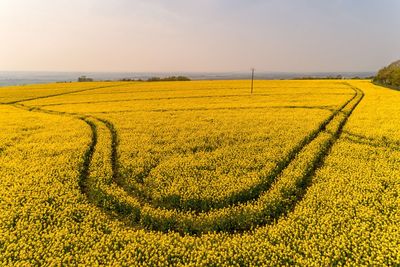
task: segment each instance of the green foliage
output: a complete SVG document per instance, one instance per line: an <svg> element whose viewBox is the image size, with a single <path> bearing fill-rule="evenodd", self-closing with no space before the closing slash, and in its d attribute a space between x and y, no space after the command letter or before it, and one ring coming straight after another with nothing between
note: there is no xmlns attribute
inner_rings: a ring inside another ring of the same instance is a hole
<svg viewBox="0 0 400 267"><path fill-rule="evenodd" d="M84 76L79 76L77 81L80 82L92 82L94 81L93 78L91 78Z"/></svg>
<svg viewBox="0 0 400 267"><path fill-rule="evenodd" d="M163 78L157 77L152 77L147 80L147 81L151 82L164 81L190 81L190 78L189 78L185 76L171 76Z"/></svg>
<svg viewBox="0 0 400 267"><path fill-rule="evenodd" d="M400 88L400 60L399 60L381 69L378 73L374 79L374 82L387 86L392 87Z"/></svg>

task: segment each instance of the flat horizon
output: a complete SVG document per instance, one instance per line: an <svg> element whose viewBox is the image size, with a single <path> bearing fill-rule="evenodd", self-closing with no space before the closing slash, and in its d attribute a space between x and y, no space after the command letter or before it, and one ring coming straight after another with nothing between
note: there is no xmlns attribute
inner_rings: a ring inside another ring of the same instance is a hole
<svg viewBox="0 0 400 267"><path fill-rule="evenodd" d="M212 74L213 73L217 74L224 73L250 73L250 70L238 70L228 71L230 70L224 71L167 71L169 70L163 71L131 71L127 70L115 71L103 71L81 70L0 70L0 72L13 72L18 73L16 72L24 73L22 72L39 73L140 73L167 73L165 74L172 73L208 73ZM310 74L315 73L328 73L326 74L333 73L375 73L378 71L376 70L357 71L351 70L346 70L342 71L338 70L328 71L277 71L259 70L255 70L255 73L287 74L310 73Z"/></svg>

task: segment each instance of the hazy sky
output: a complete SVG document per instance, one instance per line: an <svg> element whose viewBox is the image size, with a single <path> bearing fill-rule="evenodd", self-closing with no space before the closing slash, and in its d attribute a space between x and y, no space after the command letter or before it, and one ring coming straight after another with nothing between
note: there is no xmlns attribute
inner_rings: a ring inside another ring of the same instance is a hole
<svg viewBox="0 0 400 267"><path fill-rule="evenodd" d="M0 0L0 70L104 71L246 71L253 66L260 71L373 71L400 57L400 0L141 0Z"/></svg>

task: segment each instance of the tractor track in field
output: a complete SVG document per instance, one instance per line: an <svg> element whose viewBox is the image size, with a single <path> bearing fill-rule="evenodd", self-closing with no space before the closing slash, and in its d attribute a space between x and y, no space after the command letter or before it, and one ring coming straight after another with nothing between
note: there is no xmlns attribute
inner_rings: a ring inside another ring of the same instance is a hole
<svg viewBox="0 0 400 267"><path fill-rule="evenodd" d="M48 95L8 102L0 104L5 105L9 105L21 109L29 111L34 111L52 115L65 116L74 117L72 118L78 119L86 123L90 127L91 133L91 140L85 152L84 152L82 165L79 172L78 185L82 193L88 194L88 189L86 185L86 181L89 175L90 166L97 143L98 138L97 127L95 123L86 115L81 114L77 113L72 113L42 109L41 107L33 106L27 106L20 103L24 102L54 97L95 90L99 89L117 87L121 85L110 85L106 86L100 86L78 90L55 94Z"/></svg>
<svg viewBox="0 0 400 267"><path fill-rule="evenodd" d="M112 180L122 187L118 181L119 174L118 155L117 149L118 145L118 136L114 126L112 123L104 119L89 115L49 110L34 106L27 106L20 103L7 104L8 105L31 112L38 112L51 115L61 116L73 118L85 122L90 129L91 133L90 141L83 155L83 160L80 167L78 178L78 185L82 194L86 195L89 201L92 202L91 191L93 189L88 187L88 181L90 174L90 168L92 161L98 142L98 133L96 121L104 124L110 133L111 137L111 144L110 149L111 153L110 160L112 172ZM101 208L106 208L100 203L92 203ZM122 206L122 203L116 203L119 201L113 201L115 206ZM129 207L118 208L121 210L129 210ZM126 212L121 212L124 217ZM103 196L107 194L103 192Z"/></svg>
<svg viewBox="0 0 400 267"><path fill-rule="evenodd" d="M400 142L387 139L387 138L378 139L364 136L359 134L352 133L347 131L343 133L347 136L343 138L355 144L367 145L376 148L384 148L389 149L393 151L400 151Z"/></svg>
<svg viewBox="0 0 400 267"><path fill-rule="evenodd" d="M54 97L95 90L97 89L117 87L121 85L111 85L107 86L100 86L78 90L62 93L54 94L32 98L30 98L14 101L3 103L0 104L5 105L9 105L21 109L33 112L39 112L52 115L65 116L71 117L82 121L86 123L89 127L91 131L91 139L85 152L84 152L82 165L79 172L78 185L82 193L88 195L88 189L86 183L86 181L90 173L90 165L96 148L98 137L97 127L95 123L91 120L89 116L82 114L48 110L35 106L27 106L21 103L23 102Z"/></svg>
<svg viewBox="0 0 400 267"><path fill-rule="evenodd" d="M111 137L111 161L112 173L112 177L114 181L118 180L120 176L119 172L118 151L119 140L117 131L116 130L114 125L109 121L104 119L91 116L91 117L95 118L106 126L110 133Z"/></svg>
<svg viewBox="0 0 400 267"><path fill-rule="evenodd" d="M78 181L78 185L82 193L86 194L88 193L88 189L86 185L86 180L89 175L90 164L94 154L97 143L98 138L97 127L95 123L87 116L82 115L77 113L71 113L47 110L32 106L28 106L18 103L8 104L17 108L32 112L38 112L51 115L65 116L77 119L82 121L86 123L89 127L91 131L91 139L84 153L83 158L82 166L80 168Z"/></svg>
<svg viewBox="0 0 400 267"><path fill-rule="evenodd" d="M174 112L197 111L203 111L232 110L251 110L274 109L313 109L328 110L334 112L335 110L332 105L316 106L303 106L287 105L285 106L256 106L250 107L252 106L242 107L222 107L208 108L204 107L194 108L184 108L178 109L170 108L150 109L122 110L114 111L92 112L92 114L115 114L122 113L145 112Z"/></svg>
<svg viewBox="0 0 400 267"><path fill-rule="evenodd" d="M348 84L352 89L356 91L357 95L359 98L349 111L350 112L345 113L345 117L340 123L336 132L331 132L332 138L328 141L327 145L322 148L317 155L312 165L303 176L297 190L293 193L295 197L290 199L285 205L286 207L273 213L274 215L269 219L275 220L282 216L287 214L294 209L297 203L301 201L307 192L307 188L311 185L313 177L318 170L323 166L326 159L329 155L332 148L337 141L341 136L343 132L343 129L351 115L356 108L362 100L364 96L364 92L361 90ZM266 221L261 223L264 224L270 223L270 221Z"/></svg>
<svg viewBox="0 0 400 267"><path fill-rule="evenodd" d="M147 101L170 100L181 100L192 99L215 98L226 98L243 97L252 98L262 96L276 96L274 97L285 95L294 95L292 94L284 94L262 93L251 95L245 94L223 95L206 95L192 96L170 97L148 98L137 98L117 100L103 100L95 101L73 102L55 103L39 105L41 107L68 105L92 104L107 103L133 102L136 101ZM308 95L306 96L315 95L351 95L348 93L324 93L314 94L308 93L310 94L300 94L303 95ZM23 101L28 101L27 99Z"/></svg>
<svg viewBox="0 0 400 267"><path fill-rule="evenodd" d="M13 101L1 103L2 104L7 104L11 105L16 104L23 102L31 101L35 100L48 98L60 96L77 93L99 89L115 87L121 86L119 85L109 85L107 86L101 86L90 88L83 89L67 92L55 94L48 95L36 97Z"/></svg>
<svg viewBox="0 0 400 267"><path fill-rule="evenodd" d="M206 210L202 210L199 212L206 212L212 209L225 207L226 206L239 204L250 201L258 197L263 192L268 189L271 184L283 171L294 159L299 152L316 138L321 131L323 131L338 113L360 94L359 90L351 87L355 92L355 94L330 116L310 135L303 139L298 146L290 152L288 157L286 157L284 161L280 162L268 178L268 182L259 185L254 188L250 189L251 194L248 194L249 190L247 189L242 192L238 192L236 196L233 197L233 200L227 201L219 205L211 206ZM118 169L120 165L118 161L118 147L119 143L118 134L114 125L109 121L91 116L92 117L104 123L109 130L112 138L111 147L111 161L113 173L113 180L117 185L121 187L130 194L134 194L135 196L148 201L148 198L143 196L137 192L132 192L132 187L128 186L125 182L123 182ZM174 208L180 210L179 206Z"/></svg>
<svg viewBox="0 0 400 267"><path fill-rule="evenodd" d="M334 144L340 137L343 131L343 128L353 111L361 101L364 95L361 90L346 83L346 85L352 88L356 93L338 109L333 112L325 121L320 124L318 128L305 138L290 152L288 157L273 170L269 178L270 182L262 184L250 190L250 195L248 188L234 197L234 201L228 201L219 206L210 208L217 208L234 205L250 201L256 198L270 186L272 181L274 181L293 160L300 151L310 143L321 133L337 114L341 112L352 101L358 97L360 97L348 113L346 114L337 131L332 134L332 139L326 147L318 153L317 159L312 166L306 173L293 202L288 205L286 209L281 212L275 213L273 220L291 211L304 196L316 171L322 166L331 149ZM121 181L119 170L118 150L119 140L117 131L115 127L110 121L90 115L49 110L34 106L27 106L20 103L22 102L51 97L98 89L103 87L94 88L70 92L61 94L57 94L24 100L10 102L5 104L29 111L38 112L54 115L73 117L86 123L89 127L91 131L91 139L84 153L82 165L80 168L78 184L81 192L89 197L89 189L86 182L90 174L90 167L96 148L98 140L98 133L95 121L102 123L106 126L110 133L111 137L111 156L112 180L124 190L126 190L125 183ZM268 223L264 222L260 225ZM207 212L207 210L200 212Z"/></svg>
<svg viewBox="0 0 400 267"><path fill-rule="evenodd" d="M269 187L272 183L294 159L299 152L306 146L315 139L318 134L326 127L341 110L357 96L357 92L355 90L355 94L343 104L340 108L336 110L324 121L319 126L319 127L306 137L291 151L290 151L288 156L278 163L275 169L273 169L267 179L263 179L263 182L252 188L240 191L231 196L224 201L219 203L217 201L217 205L201 205L205 207L208 206L208 208L195 212L206 212L215 209L222 208L226 206L239 204L250 201L256 198ZM111 161L113 173L113 181L124 190L130 194L140 199L140 202L147 201L151 201L148 196L136 191L134 186L126 183L121 176L119 172L118 151L119 140L117 131L114 125L110 121L96 117L90 116L106 125L110 132L112 140L111 141ZM180 210L185 210L179 207L171 207ZM165 207L159 206L162 208L167 208Z"/></svg>
<svg viewBox="0 0 400 267"><path fill-rule="evenodd" d="M271 199L265 203L261 210L257 213L250 213L250 216L244 222L242 217L247 212L237 214L230 212L221 222L217 217L217 222L229 228L220 228L220 225L205 231L208 232L218 232L239 233L253 229L260 226L273 223L283 216L285 216L295 208L297 204L302 200L312 182L313 177L319 168L323 166L326 159L335 143L342 135L343 129L351 115L355 109L364 97L364 93L357 88L353 87L357 95L353 98L354 102L350 104L349 109L342 112L343 118L338 121L339 123L334 133L326 129L322 129L324 133L330 136L327 140L323 142L322 147L312 158L309 165L304 166L305 172L294 181L295 188L286 187L285 182L276 188L274 192L279 192L279 199ZM196 235L203 232L198 225L199 221L195 221L191 226L178 221L178 224L173 227L183 234L187 233ZM155 225L162 225L162 221L156 219ZM153 227L152 230L161 230ZM182 233L180 229L186 229Z"/></svg>
<svg viewBox="0 0 400 267"><path fill-rule="evenodd" d="M182 205L182 200L184 205L174 206L172 208L183 211L190 210L197 212L206 212L211 210L244 203L256 199L263 192L269 188L276 179L289 165L296 157L297 154L317 137L336 116L339 113L352 101L359 95L358 91L351 87L355 91L354 95L343 104L340 108L336 110L313 131L299 142L282 160L278 162L275 168L271 170L268 176L263 178L260 183L258 183L252 187L241 190L218 202L207 202L207 200L196 199L196 203L201 203L200 207L208 207L201 210L194 210L189 204L190 200L186 203L183 199L178 202ZM162 208L171 208L167 206L158 206Z"/></svg>

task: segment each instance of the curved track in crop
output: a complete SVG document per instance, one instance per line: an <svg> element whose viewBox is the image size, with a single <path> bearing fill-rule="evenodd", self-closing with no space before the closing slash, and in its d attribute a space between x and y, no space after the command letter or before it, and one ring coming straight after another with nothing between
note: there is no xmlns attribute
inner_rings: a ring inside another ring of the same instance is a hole
<svg viewBox="0 0 400 267"><path fill-rule="evenodd" d="M238 192L232 197L206 209L189 213L176 207L170 211L166 209L154 206L146 198L132 192L132 188L127 188L119 172L118 147L119 139L117 130L111 121L91 115L53 111L36 106L26 106L21 103L35 98L7 103L10 105L27 110L62 116L70 116L85 122L91 130L91 139L84 154L79 176L79 185L83 194L86 194L91 202L129 224L163 232L174 231L192 234L198 234L215 231L232 232L249 230L264 224L270 223L287 213L301 200L312 181L312 177L324 161L330 150L343 131L343 128L353 111L362 100L364 93L359 89L346 84L354 90L354 95L335 111L313 131L307 136L282 160L262 182L249 189ZM99 127L105 127L109 130L110 141L108 145L109 159L105 159L104 168L110 165L110 177L105 177L104 182L96 182L91 175L90 167L96 151L101 148L99 144ZM280 180L291 178L284 172L290 168L296 168L296 163L299 159L314 143L317 148L309 158L309 162L305 164L300 176L296 178L292 187L284 183L280 186ZM65 94L48 95L47 97L59 96ZM274 198L269 197L270 191L274 194ZM99 88L80 90L83 91L93 90Z"/></svg>

